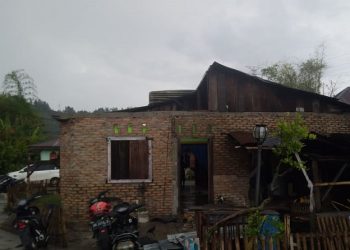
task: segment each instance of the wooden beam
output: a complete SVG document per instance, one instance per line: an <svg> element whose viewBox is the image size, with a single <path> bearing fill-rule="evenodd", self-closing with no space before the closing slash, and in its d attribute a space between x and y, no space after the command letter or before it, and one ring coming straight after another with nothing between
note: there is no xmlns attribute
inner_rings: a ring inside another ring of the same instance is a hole
<svg viewBox="0 0 350 250"><path fill-rule="evenodd" d="M350 181L343 181L341 182L330 182L326 183L328 182L322 183L316 183L313 185L319 187L328 186L335 186L346 185L350 185Z"/></svg>
<svg viewBox="0 0 350 250"><path fill-rule="evenodd" d="M325 161L340 161L346 162L350 161L350 156L346 155L322 155L314 153L307 153L304 155L311 157L309 158L314 159L318 161L318 162Z"/></svg>
<svg viewBox="0 0 350 250"><path fill-rule="evenodd" d="M321 180L319 176L318 162L315 160L313 160L312 163L313 181L315 183L319 183ZM315 185L314 185L315 187L315 191L314 189L315 195L315 201L316 211L319 211L321 208L321 201L320 188Z"/></svg>

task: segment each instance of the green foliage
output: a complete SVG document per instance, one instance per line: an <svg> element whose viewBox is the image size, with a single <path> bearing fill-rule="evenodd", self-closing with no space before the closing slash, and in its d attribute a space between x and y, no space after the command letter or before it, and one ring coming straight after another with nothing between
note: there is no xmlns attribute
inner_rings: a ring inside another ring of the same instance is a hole
<svg viewBox="0 0 350 250"><path fill-rule="evenodd" d="M324 60L323 49L321 52L317 51L314 56L310 58L305 61L295 65L287 62L279 62L265 68L261 69L261 75L269 80L274 81L281 84L286 86L303 90L311 92L320 93L323 86L324 87L329 88L330 85L328 85L322 82L322 77L325 70L327 66ZM335 86L332 86L329 91L331 95L334 92ZM329 84L334 85L334 81Z"/></svg>
<svg viewBox="0 0 350 250"><path fill-rule="evenodd" d="M315 139L317 135L310 134L308 129L304 122L304 121L300 114L296 114L294 120L289 121L283 120L279 121L277 125L277 131L275 134L279 137L281 141L279 145L275 148L274 148L273 152L281 157L281 162L292 167L299 169L305 169L305 164L303 161L299 162L295 159L295 154L300 152L304 146L302 140L307 139Z"/></svg>
<svg viewBox="0 0 350 250"><path fill-rule="evenodd" d="M256 210L250 214L249 215L247 221L247 225L246 230L245 232L247 236L252 237L258 237L260 234L260 230L265 218L265 216L261 215L260 211L258 210Z"/></svg>
<svg viewBox="0 0 350 250"><path fill-rule="evenodd" d="M297 85L298 79L298 75L297 71L293 65L289 63L277 63L272 65L265 68L261 69L261 74L269 80L277 82L289 87L298 88L298 83Z"/></svg>
<svg viewBox="0 0 350 250"><path fill-rule="evenodd" d="M250 237L258 237L262 235L266 236L270 236L274 238L278 238L282 236L284 232L284 223L276 216L271 217L273 216L268 217L267 215L262 215L259 210L256 210L250 214L249 215L247 220L246 235ZM264 223L268 223L272 226L270 227L263 227ZM272 231L271 228L275 228Z"/></svg>
<svg viewBox="0 0 350 250"><path fill-rule="evenodd" d="M49 195L44 195L38 199L35 203L35 205L43 207L46 207L50 205L60 206L61 204L61 199L59 195L57 194L47 194Z"/></svg>
<svg viewBox="0 0 350 250"><path fill-rule="evenodd" d="M321 92L321 88L323 84L321 80L323 73L326 68L326 65L322 57L317 56L309 59L299 65L299 70L298 79L299 87L300 89L312 92L320 93Z"/></svg>
<svg viewBox="0 0 350 250"><path fill-rule="evenodd" d="M30 104L26 102L24 97L0 95L0 174L3 174L21 167L27 163L28 145L37 142L42 139L41 132L42 123L39 117L33 110Z"/></svg>
<svg viewBox="0 0 350 250"><path fill-rule="evenodd" d="M16 70L6 74L3 84L3 93L9 95L22 97L28 101L33 101L38 98L37 97L37 92L36 87L32 78L23 70Z"/></svg>

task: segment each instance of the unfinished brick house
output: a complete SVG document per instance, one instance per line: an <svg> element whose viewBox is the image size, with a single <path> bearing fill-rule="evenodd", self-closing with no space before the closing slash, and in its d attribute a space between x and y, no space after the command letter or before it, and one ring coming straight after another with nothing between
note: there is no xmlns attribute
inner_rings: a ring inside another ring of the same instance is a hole
<svg viewBox="0 0 350 250"><path fill-rule="evenodd" d="M124 112L114 112L97 116L60 118L61 124L61 194L65 210L70 219L82 220L86 219L86 208L88 199L105 189L111 189L110 194L131 202L137 201L143 202L152 216L175 215L182 209L216 203L216 196L221 196L234 207L246 207L251 205L252 175L255 165L254 160L255 152L254 145L248 149L237 134L250 134L256 124L265 124L271 132L279 119L291 119L296 111L301 113L310 130L322 135L337 134L350 134L350 106L335 99L317 94L289 88L224 66L214 62L206 72L197 89L193 91L177 92L176 96L171 96L175 92L152 92L149 106L131 109ZM264 165L274 165L272 160ZM266 149L271 149L271 145L266 145ZM267 150L267 155L271 155L271 150Z"/></svg>

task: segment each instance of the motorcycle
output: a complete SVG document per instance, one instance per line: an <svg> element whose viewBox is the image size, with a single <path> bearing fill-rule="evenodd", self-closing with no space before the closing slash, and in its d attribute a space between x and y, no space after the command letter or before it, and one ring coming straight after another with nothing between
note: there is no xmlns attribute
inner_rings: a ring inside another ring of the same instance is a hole
<svg viewBox="0 0 350 250"><path fill-rule="evenodd" d="M141 205L134 204L130 205L128 202L123 202L117 198L107 198L106 194L109 190L101 191L96 198L90 199L89 205L90 225L93 233L93 237L97 239L97 243L101 250L106 250L139 249L140 245L138 241L138 230L137 232L138 222L137 218L131 215L134 211L141 207ZM116 199L119 203L112 208L111 199Z"/></svg>
<svg viewBox="0 0 350 250"><path fill-rule="evenodd" d="M113 207L112 215L114 219L112 225L113 232L112 237L112 250L129 250L140 249L141 245L138 240L138 219L132 215L133 212L142 207L142 205L136 204L131 204L124 202Z"/></svg>
<svg viewBox="0 0 350 250"><path fill-rule="evenodd" d="M46 247L48 243L49 237L47 230L52 213L52 207L50 207L45 220L45 225L43 222L43 218L41 217L39 208L35 206L31 206L32 202L43 196L38 195L27 199L20 200L15 210L16 214L16 217L13 223L14 227L18 233L21 241L21 245L23 246L25 250L33 250L42 247Z"/></svg>
<svg viewBox="0 0 350 250"><path fill-rule="evenodd" d="M110 237L112 230L112 221L113 219L111 215L112 207L110 199L106 197L106 193L110 190L106 190L99 193L97 197L90 199L89 206L90 225L93 233L93 238L96 238L98 246L103 250L110 250L112 245L111 244L111 237Z"/></svg>

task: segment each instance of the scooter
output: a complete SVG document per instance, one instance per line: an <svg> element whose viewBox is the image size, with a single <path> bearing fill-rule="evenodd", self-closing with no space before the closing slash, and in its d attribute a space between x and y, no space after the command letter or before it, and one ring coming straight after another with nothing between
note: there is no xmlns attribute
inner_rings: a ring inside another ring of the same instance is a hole
<svg viewBox="0 0 350 250"><path fill-rule="evenodd" d="M14 227L17 231L21 240L21 243L25 250L33 250L42 247L46 247L48 243L49 237L47 230L52 213L53 208L50 207L47 215L45 220L47 224L43 224L42 219L39 208L35 206L31 206L32 202L43 196L38 195L27 199L20 200L15 210L16 214L16 217L13 223Z"/></svg>

